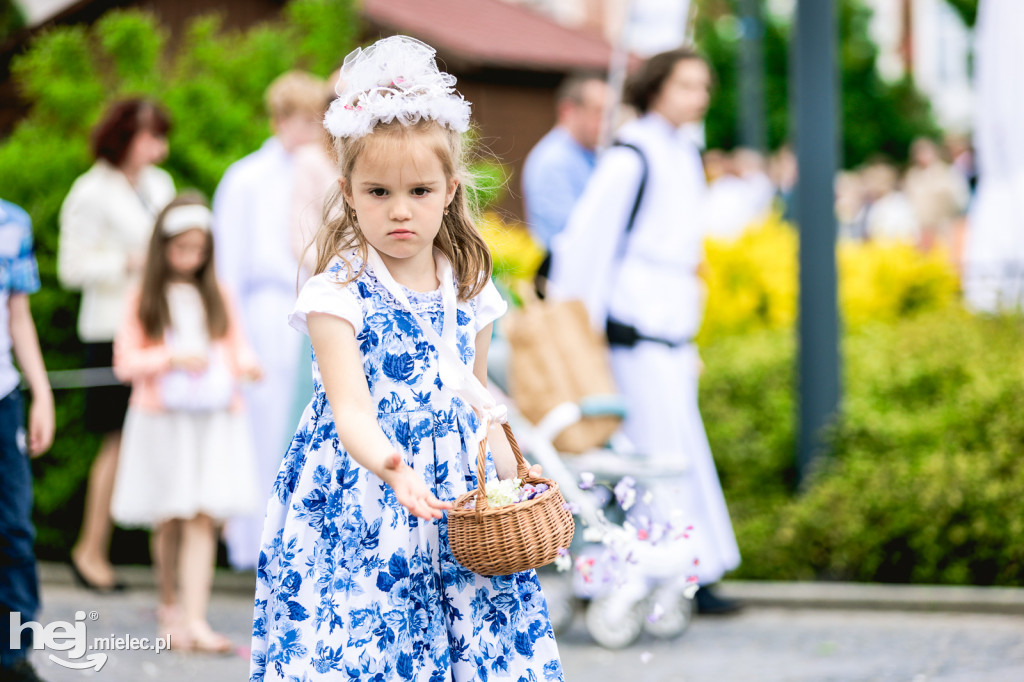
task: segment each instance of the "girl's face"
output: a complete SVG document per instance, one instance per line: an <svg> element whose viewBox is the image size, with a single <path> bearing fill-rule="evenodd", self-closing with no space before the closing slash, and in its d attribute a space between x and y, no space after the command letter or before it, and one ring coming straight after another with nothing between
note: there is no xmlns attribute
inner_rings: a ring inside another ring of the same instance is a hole
<svg viewBox="0 0 1024 682"><path fill-rule="evenodd" d="M710 88L711 84L710 71L706 63L700 59L686 59L676 63L672 71L663 84L656 98L652 101L650 109L662 116L676 127L702 120L707 110L710 98Z"/></svg>
<svg viewBox="0 0 1024 682"><path fill-rule="evenodd" d="M458 183L455 178L448 178L428 133L404 138L387 138L380 142L370 142L355 161L350 178L339 180L349 210L354 210L359 227L367 242L379 252L386 262L429 257L432 263L432 244L440 229L444 210L453 199Z"/></svg>
<svg viewBox="0 0 1024 682"><path fill-rule="evenodd" d="M166 249L167 262L172 278L188 280L194 279L198 271L207 261L209 254L209 233L201 228L193 228L172 237L167 244Z"/></svg>

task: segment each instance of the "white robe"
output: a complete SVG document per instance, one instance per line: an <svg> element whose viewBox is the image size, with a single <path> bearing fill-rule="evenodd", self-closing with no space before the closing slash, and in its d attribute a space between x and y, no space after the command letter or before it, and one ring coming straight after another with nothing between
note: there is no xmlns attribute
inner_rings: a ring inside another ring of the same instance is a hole
<svg viewBox="0 0 1024 682"><path fill-rule="evenodd" d="M276 138L271 138L258 150L231 165L218 186L213 202L216 259L219 277L236 292L245 332L259 359L264 375L262 381L248 386L244 393L253 431L260 510L259 514L229 520L224 533L230 563L237 569L256 567L261 538L266 504L281 461L295 428L292 411L302 339L288 326L288 318L297 297L298 262L292 247L291 221L294 163Z"/></svg>
<svg viewBox="0 0 1024 682"><path fill-rule="evenodd" d="M707 189L699 153L692 141L654 113L625 125L616 136L643 149L649 168L646 190L622 259L618 257L619 243L635 199L643 166L635 150L615 146L604 152L562 235L555 240L550 291L554 296L584 300L596 328L603 330L608 313L621 322L634 325L646 336L670 339L692 338L698 331L703 313L704 290L696 271L703 258L703 224L701 213ZM697 391L700 361L693 344L670 348L659 343L642 342L634 348L614 348L611 355L613 373L630 410L623 429L639 451L654 459L686 460L689 468L686 475L659 483L655 491L658 506L679 508L694 527L693 548L701 564L695 569L701 584L710 584L739 564L739 552L698 408Z"/></svg>
<svg viewBox="0 0 1024 682"><path fill-rule="evenodd" d="M975 310L990 312L1003 308L1024 309L1024 67L1024 40L1024 4L1017 0L984 0L979 4L976 41L976 103L975 140L979 171L977 191L968 218L968 229L964 258L964 286L966 302Z"/></svg>

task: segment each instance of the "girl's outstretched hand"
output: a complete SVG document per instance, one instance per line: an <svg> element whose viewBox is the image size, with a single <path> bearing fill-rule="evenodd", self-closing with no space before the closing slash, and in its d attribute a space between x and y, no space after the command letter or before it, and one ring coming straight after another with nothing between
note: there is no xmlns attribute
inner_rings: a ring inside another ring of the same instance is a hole
<svg viewBox="0 0 1024 682"><path fill-rule="evenodd" d="M398 453L392 453L385 458L381 477L395 492L399 503L406 507L413 515L426 520L442 518L442 510L449 510L453 505L449 502L444 502L435 497L421 477L410 467L404 462Z"/></svg>

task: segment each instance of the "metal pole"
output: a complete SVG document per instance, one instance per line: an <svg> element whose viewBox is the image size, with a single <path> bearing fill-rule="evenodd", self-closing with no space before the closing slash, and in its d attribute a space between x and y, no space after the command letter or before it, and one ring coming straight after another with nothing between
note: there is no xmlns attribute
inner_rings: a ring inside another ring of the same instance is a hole
<svg viewBox="0 0 1024 682"><path fill-rule="evenodd" d="M835 254L836 227L833 184L836 173L839 147L837 33L835 0L798 0L792 61L796 98L793 127L799 171L799 190L796 201L800 243L799 268L800 303L798 332L799 352L798 366L799 392L798 468L802 479L809 472L814 461L825 449L824 430L832 423L840 403L836 261Z"/></svg>
<svg viewBox="0 0 1024 682"><path fill-rule="evenodd" d="M764 96L764 69L763 40L764 28L762 12L762 0L740 0L742 35L739 53L740 100L739 105L739 138L741 146L756 150L763 153L767 148L766 122Z"/></svg>
<svg viewBox="0 0 1024 682"><path fill-rule="evenodd" d="M610 145L615 132L615 128L619 112L623 99L623 92L627 74L629 51L626 41L628 30L628 24L633 0L626 0L617 7L616 21L613 25L617 27L618 32L615 38L609 64L608 83L611 95L603 113L602 122L598 143L598 148L603 150Z"/></svg>

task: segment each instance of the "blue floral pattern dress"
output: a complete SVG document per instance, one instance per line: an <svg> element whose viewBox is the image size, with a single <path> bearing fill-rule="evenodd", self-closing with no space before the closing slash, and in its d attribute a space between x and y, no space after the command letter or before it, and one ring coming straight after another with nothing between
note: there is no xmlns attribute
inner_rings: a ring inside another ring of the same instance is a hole
<svg viewBox="0 0 1024 682"><path fill-rule="evenodd" d="M490 578L475 574L456 563L447 541L447 518L427 522L410 515L383 481L355 462L340 444L314 354L313 365L314 393L281 466L268 507L258 567L250 680L300 682L319 680L454 682L500 680L539 682L564 679L545 601L534 571ZM313 311L333 314L352 323L363 352L365 373L381 427L409 465L419 472L438 498L451 501L476 485L474 432L478 421L472 409L443 384L438 374L438 354L413 319L375 277L370 267L354 282L342 286L346 272L340 263L305 284L292 317L292 325L305 331L305 315ZM491 283L482 294L457 306L458 349L463 362L472 367L476 333L504 312L505 305ZM443 303L440 291L421 293L405 290L413 309L441 334Z"/></svg>

